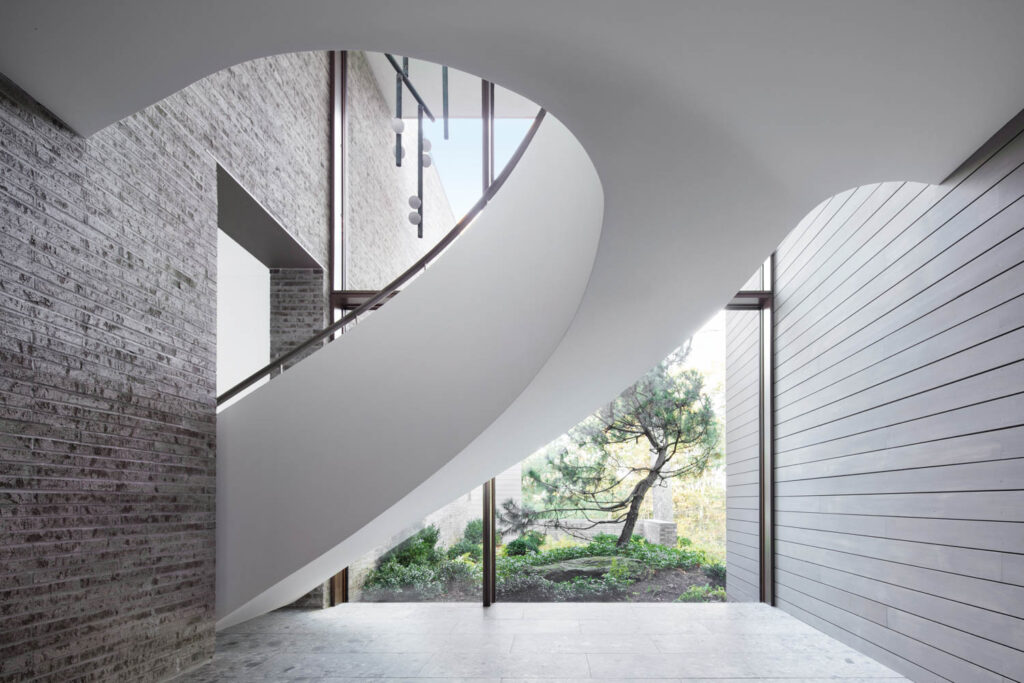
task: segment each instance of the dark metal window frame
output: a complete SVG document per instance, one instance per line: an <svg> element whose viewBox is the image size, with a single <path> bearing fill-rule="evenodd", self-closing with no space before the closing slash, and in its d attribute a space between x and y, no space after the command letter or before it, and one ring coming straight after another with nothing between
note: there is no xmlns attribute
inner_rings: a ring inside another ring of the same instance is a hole
<svg viewBox="0 0 1024 683"><path fill-rule="evenodd" d="M345 159L348 143L348 132L347 51L329 51L330 100L328 117L330 128L329 140L330 178L328 259L329 258L328 290L345 289L346 275L345 214L346 189L345 174L346 168ZM333 606L349 601L349 569L346 567L330 579L326 604ZM337 322L339 311L328 297L328 321Z"/></svg>

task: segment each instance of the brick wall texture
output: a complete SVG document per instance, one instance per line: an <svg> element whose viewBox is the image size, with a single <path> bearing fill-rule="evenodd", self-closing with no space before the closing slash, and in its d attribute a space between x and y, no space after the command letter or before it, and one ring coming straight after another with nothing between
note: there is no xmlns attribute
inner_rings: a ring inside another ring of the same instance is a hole
<svg viewBox="0 0 1024 683"><path fill-rule="evenodd" d="M292 350L325 327L327 310L324 298L324 271L317 269L270 269L270 357L276 358ZM309 353L286 364L287 368Z"/></svg>
<svg viewBox="0 0 1024 683"><path fill-rule="evenodd" d="M214 647L216 160L220 161L318 257L326 261L328 64L324 53L304 53L257 60L215 74L85 140L67 129L8 80L0 78L0 391L0 680L160 681L209 657Z"/></svg>

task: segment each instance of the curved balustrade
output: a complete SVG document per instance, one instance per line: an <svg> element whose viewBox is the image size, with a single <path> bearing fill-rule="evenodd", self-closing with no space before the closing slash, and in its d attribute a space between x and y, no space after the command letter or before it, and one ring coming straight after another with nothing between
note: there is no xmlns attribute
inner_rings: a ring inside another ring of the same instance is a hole
<svg viewBox="0 0 1024 683"><path fill-rule="evenodd" d="M425 269L456 239L460 236L501 188L517 165L536 134L546 114L545 110L541 108L526 134L502 171L486 189L481 197L439 242L411 266L382 289L357 308L344 315L340 319L246 378L217 397L218 407L265 378L271 378L275 372L283 372L287 364L315 346L333 341L334 335L356 321L359 316L376 308L398 293L400 288Z"/></svg>

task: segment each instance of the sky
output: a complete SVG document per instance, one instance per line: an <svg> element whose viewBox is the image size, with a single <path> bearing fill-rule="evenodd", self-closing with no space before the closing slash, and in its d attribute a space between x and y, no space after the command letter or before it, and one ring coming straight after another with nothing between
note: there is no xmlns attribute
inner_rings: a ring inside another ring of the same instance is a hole
<svg viewBox="0 0 1024 683"><path fill-rule="evenodd" d="M431 155L448 198L454 215L458 218L464 215L480 197L482 193L481 164L482 152L482 123L480 119L449 119L449 140L443 140L443 127L440 117L433 123L425 121L424 134L432 143ZM495 124L495 174L499 173L513 153L532 123L532 119L496 119Z"/></svg>

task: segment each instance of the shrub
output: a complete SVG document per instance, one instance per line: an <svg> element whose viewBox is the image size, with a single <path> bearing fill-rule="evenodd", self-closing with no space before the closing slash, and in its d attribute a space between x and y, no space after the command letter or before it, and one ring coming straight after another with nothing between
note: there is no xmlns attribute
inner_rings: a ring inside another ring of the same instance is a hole
<svg viewBox="0 0 1024 683"><path fill-rule="evenodd" d="M519 594L529 594L530 599L537 600L555 600L555 592L557 584L538 575L528 567L523 571L505 571L501 571L502 561L511 560L516 558L499 558L496 564L497 582L497 588L503 596L515 596Z"/></svg>
<svg viewBox="0 0 1024 683"><path fill-rule="evenodd" d="M472 542L464 538L464 539L449 547L446 554L449 559L453 559L467 555L475 561L478 562L482 561L483 553L483 549L481 544Z"/></svg>
<svg viewBox="0 0 1024 683"><path fill-rule="evenodd" d="M416 564L404 565L395 559L391 559L369 573L363 587L370 592L381 592L400 593L408 591L413 591L425 597L431 597L441 594L445 587L434 569L424 564Z"/></svg>
<svg viewBox="0 0 1024 683"><path fill-rule="evenodd" d="M719 562L711 562L704 566L704 573L717 584L720 585L725 585L726 579L726 564Z"/></svg>
<svg viewBox="0 0 1024 683"><path fill-rule="evenodd" d="M678 547L683 548L692 546L692 542L689 538L683 537L679 537L677 541Z"/></svg>
<svg viewBox="0 0 1024 683"><path fill-rule="evenodd" d="M436 575L438 580L451 588L470 588L482 581L482 568L470 559L459 558L446 560L439 563L436 568Z"/></svg>
<svg viewBox="0 0 1024 683"><path fill-rule="evenodd" d="M618 597L639 578L628 564L613 561L610 570L600 578L580 578L562 582L553 582L540 576L534 567L572 559L597 556L609 556L639 560L647 570L680 569L692 569L707 565L712 573L718 571L702 550L690 547L674 548L652 543L639 536L633 536L625 547L617 547L617 537L609 534L597 534L589 544L557 547L542 552L532 550L523 536L505 546L504 556L498 558L496 568L498 589L506 595L529 594L529 599L561 601L611 599ZM680 601L701 601L724 600L724 591L708 585L707 590L696 595L691 590L680 597Z"/></svg>
<svg viewBox="0 0 1024 683"><path fill-rule="evenodd" d="M617 583L629 584L634 582L639 578L636 571L626 562L620 562L619 558L614 558L612 562L609 570L605 577L608 580Z"/></svg>
<svg viewBox="0 0 1024 683"><path fill-rule="evenodd" d="M716 588L706 584L699 586L697 585L691 586L674 601L677 602L724 602L726 598L725 590L721 588Z"/></svg>
<svg viewBox="0 0 1024 683"><path fill-rule="evenodd" d="M524 556L530 554L538 554L545 541L545 537L541 534L535 531L527 531L519 537L510 542L505 548L505 554L515 556Z"/></svg>
<svg viewBox="0 0 1024 683"><path fill-rule="evenodd" d="M439 560L436 564L417 564L403 565L393 558L369 573L363 587L374 598L393 598L404 593L412 593L421 598L435 598L449 591L470 590L479 584L482 579L482 572L480 566L471 560L463 558Z"/></svg>
<svg viewBox="0 0 1024 683"><path fill-rule="evenodd" d="M524 556L535 551L521 538L517 538L507 544L504 551L506 555L513 556Z"/></svg>
<svg viewBox="0 0 1024 683"><path fill-rule="evenodd" d="M439 529L433 525L428 525L381 557L377 566L381 567L389 562L394 561L403 566L420 565L426 565L435 563L441 559L440 555L436 547L439 536Z"/></svg>
<svg viewBox="0 0 1024 683"><path fill-rule="evenodd" d="M467 522L463 535L463 541L481 545L483 541L483 523L482 519L478 518Z"/></svg>

